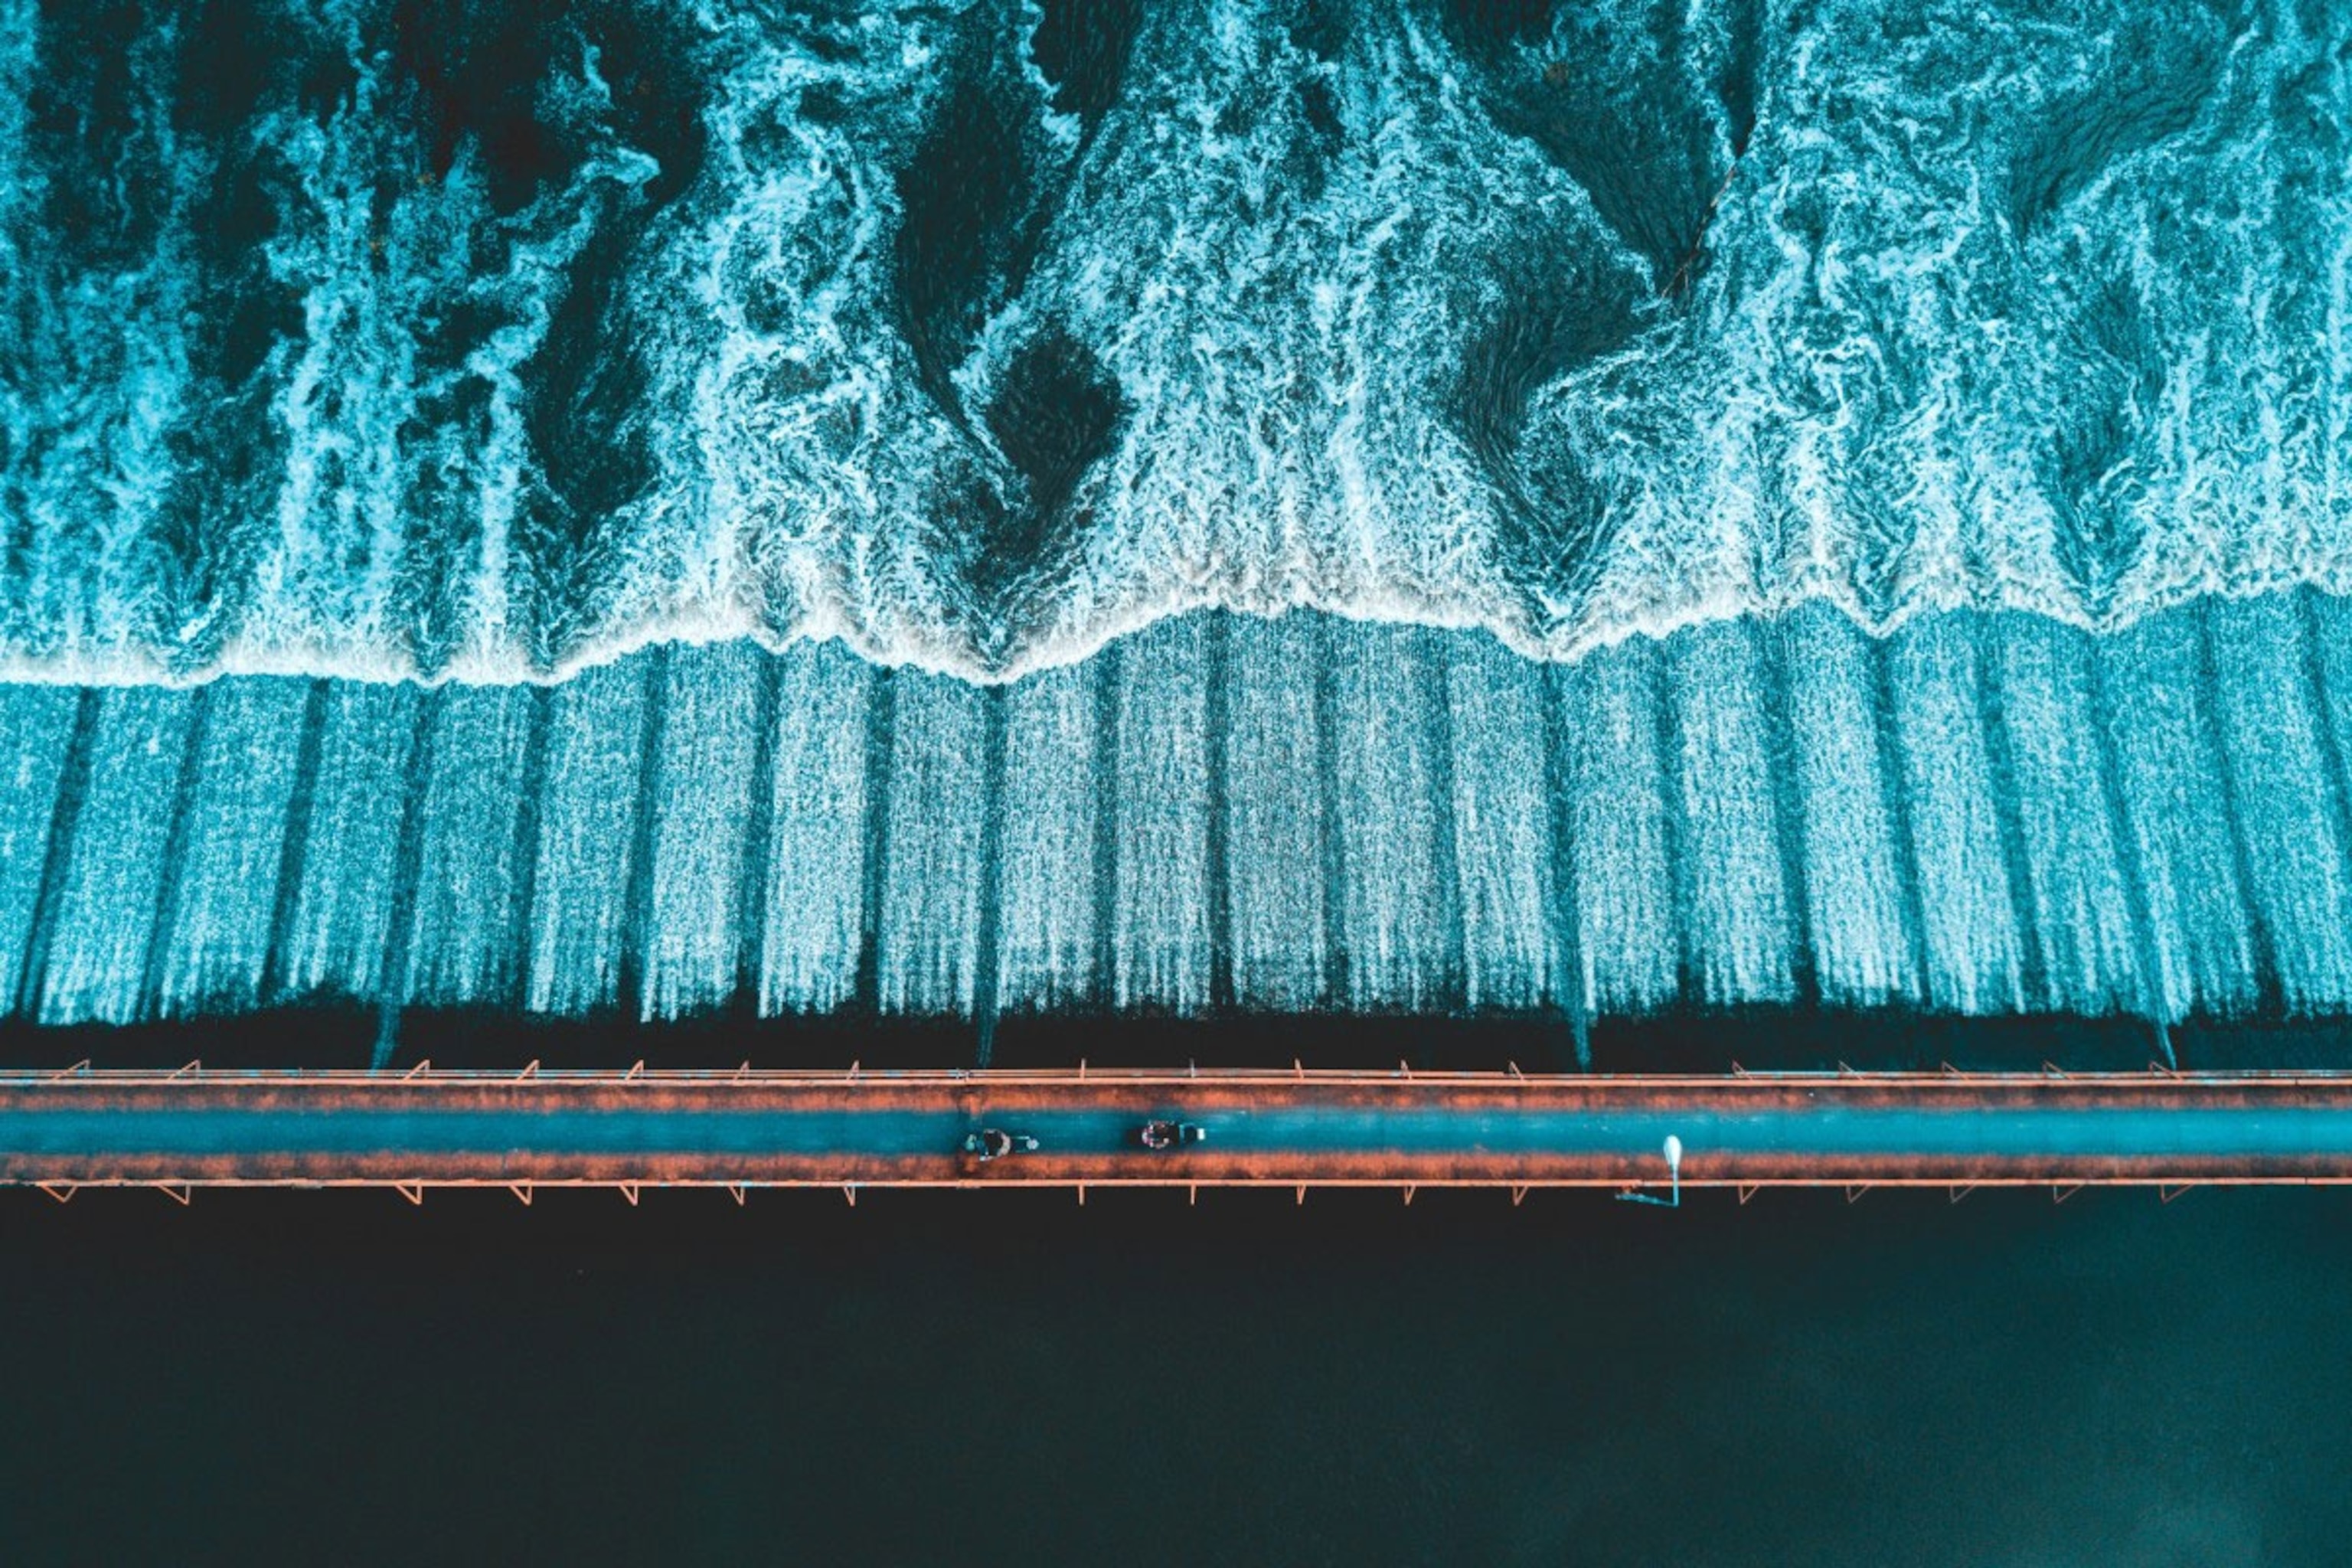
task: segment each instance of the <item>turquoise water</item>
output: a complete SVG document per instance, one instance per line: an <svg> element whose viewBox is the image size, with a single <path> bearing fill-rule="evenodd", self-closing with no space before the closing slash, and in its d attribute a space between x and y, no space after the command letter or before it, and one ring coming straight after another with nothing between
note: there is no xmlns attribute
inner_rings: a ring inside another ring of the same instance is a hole
<svg viewBox="0 0 2352 1568"><path fill-rule="evenodd" d="M5 0L0 69L26 87L0 125L0 980L11 1015L56 1026L212 1016L328 998L382 1011L385 1060L414 1008L488 1008L551 1017L835 1015L964 1019L982 1056L1018 1016L1496 1015L1561 1019L1585 1060L1596 1022L1756 1005L1969 1016L2341 1017L2352 1005L2352 564L2342 454L2352 447L2352 34L2341 7L2279 0L2122 4L1196 0L791 6L247 0L57 8Z"/></svg>
<svg viewBox="0 0 2352 1568"><path fill-rule="evenodd" d="M162 5L0 9L0 69L25 88L0 124L0 670L136 680L229 668L509 680L596 660L658 636L843 637L867 658L992 676L1074 660L1116 633L1199 605L1490 626L1524 652L1562 656L1648 629L1826 599L1874 626L1964 604L2114 627L2195 595L2352 584L2343 455L2352 407L2348 18L2321 0L1012 0L800 6L607 0L515 11L474 0L193 0Z"/></svg>
<svg viewBox="0 0 2352 1568"><path fill-rule="evenodd" d="M402 1051L405 1011L459 1007L553 1019L958 1019L973 1030L940 1061L974 1058L1024 1017L1341 1015L1551 1019L1579 1065L1612 1022L1680 1011L1765 1007L1933 1020L2066 1015L2141 1020L2136 1067L2173 1048L2159 1022L2340 1017L2352 1005L2352 610L2312 590L2245 601L2201 600L2101 635L2021 613L1938 615L1874 638L1831 607L1706 625L1547 666L1481 633L1359 623L1317 614L1175 616L1072 666L997 687L869 664L832 646L659 647L551 686L388 685L236 676L194 688L0 686L0 951L16 1016L51 1026L201 1019L325 999L383 1011L385 1060ZM711 1060L776 1059L761 1041L710 1038ZM1050 1059L1111 1056L1124 1028Z"/></svg>
<svg viewBox="0 0 2352 1568"><path fill-rule="evenodd" d="M2352 1008L2352 11L2320 0L997 0L904 5L409 0L0 1L0 1049L10 1061L383 1063L1245 1060L1545 1066L2333 1064ZM1782 1202L1656 1213L1567 1202L1056 1206L580 1200L45 1198L0 1193L0 1557L15 1561L866 1561L2329 1564L2344 1558L2345 1218L2333 1194Z"/></svg>

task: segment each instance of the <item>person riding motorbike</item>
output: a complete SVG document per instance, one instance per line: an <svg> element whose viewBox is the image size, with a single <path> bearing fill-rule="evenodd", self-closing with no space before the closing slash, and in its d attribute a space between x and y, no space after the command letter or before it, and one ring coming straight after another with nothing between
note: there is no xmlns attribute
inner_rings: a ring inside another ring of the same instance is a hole
<svg viewBox="0 0 2352 1568"><path fill-rule="evenodd" d="M1020 1152L1034 1152L1039 1146L1035 1137L995 1128L982 1128L967 1134L963 1143L964 1152L984 1162Z"/></svg>

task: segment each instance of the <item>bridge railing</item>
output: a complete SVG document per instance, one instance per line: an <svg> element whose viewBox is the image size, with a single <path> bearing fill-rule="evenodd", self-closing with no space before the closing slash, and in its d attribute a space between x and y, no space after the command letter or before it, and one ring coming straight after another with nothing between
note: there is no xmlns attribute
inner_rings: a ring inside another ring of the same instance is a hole
<svg viewBox="0 0 2352 1568"><path fill-rule="evenodd" d="M2040 1070L1899 1069L1734 1069L1722 1073L1611 1073L1415 1068L1402 1061L1396 1068L1276 1067L1073 1067L1028 1068L867 1068L854 1062L845 1068L651 1068L641 1062L626 1068L548 1067L536 1060L515 1068L435 1068L427 1061L402 1069L205 1067L199 1059L176 1068L103 1068L85 1059L59 1068L0 1068L0 1089L84 1082L112 1087L181 1085L382 1085L397 1083L466 1086L530 1083L688 1085L724 1084L827 1087L883 1085L1021 1087L1311 1084L1356 1085L1403 1082L1494 1088L1525 1085L1641 1088L1759 1085L1867 1085L1891 1087L2186 1086L2345 1087L2352 1084L2352 1070L2282 1069L2071 1071L2046 1065Z"/></svg>

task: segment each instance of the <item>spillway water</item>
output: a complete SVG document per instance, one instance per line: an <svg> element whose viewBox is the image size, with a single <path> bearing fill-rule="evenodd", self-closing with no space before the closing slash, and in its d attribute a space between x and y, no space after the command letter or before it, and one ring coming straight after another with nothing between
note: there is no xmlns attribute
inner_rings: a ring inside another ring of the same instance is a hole
<svg viewBox="0 0 2352 1568"><path fill-rule="evenodd" d="M1807 1002L1979 1016L2058 1011L2158 1018L2352 1009L2352 894L2343 773L2352 609L2305 590L2267 601L2196 601L2107 637L2018 613L1939 615L1875 638L1826 605L1626 642L1563 666L1526 660L1488 636L1322 616L1177 616L1087 661L998 686L867 664L833 645L658 647L556 686L415 687L231 676L193 689L0 687L0 763L16 782L0 833L0 931L21 1014L50 1022L183 1016L313 996L660 1018L720 1010L972 1016L1075 1007L1191 1016L1251 1009L1623 1016L1683 1005Z"/></svg>
<svg viewBox="0 0 2352 1568"><path fill-rule="evenodd" d="M0 956L17 1016L54 1023L194 1016L316 996L572 1015L1147 1013L1550 1013L1578 1021L1748 1002L2175 1018L2352 1008L2352 12L2305 0L2137 4L1356 0L997 0L838 7L586 3L521 13L469 0L205 0L58 9L0 2Z"/></svg>

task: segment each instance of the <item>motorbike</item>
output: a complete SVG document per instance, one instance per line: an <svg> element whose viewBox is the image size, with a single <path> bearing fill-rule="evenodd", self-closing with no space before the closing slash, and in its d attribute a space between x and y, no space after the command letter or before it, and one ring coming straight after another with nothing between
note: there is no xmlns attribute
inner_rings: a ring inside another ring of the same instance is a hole
<svg viewBox="0 0 2352 1568"><path fill-rule="evenodd" d="M1038 1141L1033 1136L994 1128L982 1128L969 1133L963 1141L962 1151L982 1163L1021 1152L1034 1152L1039 1148Z"/></svg>
<svg viewBox="0 0 2352 1568"><path fill-rule="evenodd" d="M1167 1119L1155 1119L1145 1122L1137 1131L1137 1141L1143 1149L1157 1152L1172 1152L1204 1142L1208 1135L1207 1129L1200 1124Z"/></svg>

